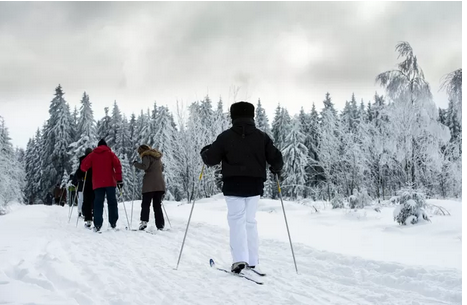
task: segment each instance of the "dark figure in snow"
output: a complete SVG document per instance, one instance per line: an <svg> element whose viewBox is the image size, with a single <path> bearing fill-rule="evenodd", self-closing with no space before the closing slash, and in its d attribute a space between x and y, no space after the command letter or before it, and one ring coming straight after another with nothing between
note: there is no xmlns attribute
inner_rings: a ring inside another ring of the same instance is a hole
<svg viewBox="0 0 467 305"><path fill-rule="evenodd" d="M96 232L101 230L103 222L103 210L105 195L107 195L109 222L112 228L116 228L116 224L118 219L118 206L116 196L116 186L121 190L123 186L122 177L122 170L120 161L107 145L104 139L103 139L98 142L98 147L94 149L91 153L84 158L81 164L80 169L85 172L92 168L92 183L95 198L93 207L94 217L94 228Z"/></svg>
<svg viewBox="0 0 467 305"><path fill-rule="evenodd" d="M259 199L263 195L264 181L266 181L267 162L272 172L278 174L283 169L283 161L281 152L276 148L268 135L255 127L254 116L254 106L246 102L238 102L231 105L230 112L233 126L220 134L214 142L201 150L201 156L206 166L212 166L222 163L222 175L223 185L222 189L228 208L228 221L230 229L230 244L233 261L231 271L238 273L245 268L256 268L259 262L258 251L258 234L255 216Z"/></svg>
<svg viewBox="0 0 467 305"><path fill-rule="evenodd" d="M53 196L49 191L46 196L45 203L47 205L52 205L54 200ZM31 203L32 205L34 201L31 201Z"/></svg>
<svg viewBox="0 0 467 305"><path fill-rule="evenodd" d="M66 201L67 195L66 188L61 188L59 183L57 183L54 189L54 198L55 204L59 205L64 206Z"/></svg>
<svg viewBox="0 0 467 305"><path fill-rule="evenodd" d="M151 202L152 200L155 218L155 222L157 229L162 230L165 224L161 206L162 199L165 193L165 183L163 175L163 165L161 161L162 153L155 149L153 149L147 145L142 145L138 148L138 152L142 160L142 164L134 160L133 165L138 169L146 171L143 178L142 194L143 196L141 207L141 213L140 218L141 222L139 230L143 230L146 229L149 218Z"/></svg>
<svg viewBox="0 0 467 305"><path fill-rule="evenodd" d="M84 216L85 223L85 227L90 228L92 224L94 199L95 199L92 181L93 176L92 173L92 167L88 169L86 173L81 170L81 166L84 159L93 151L90 147L85 150L85 155L80 157L79 160L80 161L79 166L75 174L78 186L78 206L80 205L79 202L81 202L82 209L81 209Z"/></svg>

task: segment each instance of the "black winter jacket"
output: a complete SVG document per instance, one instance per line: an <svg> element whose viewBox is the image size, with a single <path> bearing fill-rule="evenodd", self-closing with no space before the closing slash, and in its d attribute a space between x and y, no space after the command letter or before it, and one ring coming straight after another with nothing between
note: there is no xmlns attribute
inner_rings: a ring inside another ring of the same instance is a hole
<svg viewBox="0 0 467 305"><path fill-rule="evenodd" d="M274 145L269 136L255 127L254 119L240 118L233 121L233 126L229 129L220 134L210 147L201 154L204 163L209 166L213 166L222 162L223 191L224 195L229 196L248 197L252 196L263 195L264 183L266 176L267 163L276 171L282 170L283 164L282 154Z"/></svg>
<svg viewBox="0 0 467 305"><path fill-rule="evenodd" d="M82 162L87 155L86 155L79 158L79 165L77 171L76 171L74 176L75 178L78 182L78 192L82 192L83 190L83 184L85 176L86 174L86 180L84 188L85 193L92 192L93 192L92 179L92 168L90 168L87 172L87 174L80 169L81 167Z"/></svg>

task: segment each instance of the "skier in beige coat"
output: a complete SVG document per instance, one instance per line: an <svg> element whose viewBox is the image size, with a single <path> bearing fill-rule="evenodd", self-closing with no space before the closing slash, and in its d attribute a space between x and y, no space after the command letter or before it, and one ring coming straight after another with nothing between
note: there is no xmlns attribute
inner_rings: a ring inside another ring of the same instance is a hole
<svg viewBox="0 0 467 305"><path fill-rule="evenodd" d="M144 170L145 172L143 179L142 193L143 197L141 208L141 213L140 218L141 222L139 230L145 230L149 220L149 216L151 201L153 202L153 208L155 216L155 221L157 229L162 230L164 227L164 218L161 207L162 198L164 197L166 187L163 175L163 165L161 161L162 153L155 149L153 149L147 145L142 145L138 147L138 152L142 160L142 164L134 160L133 164L137 169Z"/></svg>

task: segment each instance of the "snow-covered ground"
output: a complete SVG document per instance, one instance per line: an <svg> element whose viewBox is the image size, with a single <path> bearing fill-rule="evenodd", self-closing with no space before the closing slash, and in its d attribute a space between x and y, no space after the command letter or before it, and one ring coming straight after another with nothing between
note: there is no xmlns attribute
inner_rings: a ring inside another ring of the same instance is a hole
<svg viewBox="0 0 467 305"><path fill-rule="evenodd" d="M226 209L222 195L196 202L179 270L175 269L191 206L174 202L164 202L172 225L171 230L150 234L125 230L126 220L123 205L120 204L119 231L109 231L105 222L102 235L85 229L81 220L77 229L75 216L68 224L68 207L48 206L13 206L9 214L0 217L0 304L224 304L461 304L462 298L461 250L462 232L461 201L428 201L441 206L451 212L452 216L432 216L432 223L403 227L392 220L392 208L382 208L381 213L368 209L358 211L321 209L318 214L312 208L295 203L285 202L299 273L295 272L280 202L272 200L261 200L257 217L259 226L261 267L268 275L263 286L209 268L208 260L212 257L220 267L230 268L230 258ZM137 227L139 216L139 202L134 201L133 227ZM126 202L127 212L131 212L131 202Z"/></svg>

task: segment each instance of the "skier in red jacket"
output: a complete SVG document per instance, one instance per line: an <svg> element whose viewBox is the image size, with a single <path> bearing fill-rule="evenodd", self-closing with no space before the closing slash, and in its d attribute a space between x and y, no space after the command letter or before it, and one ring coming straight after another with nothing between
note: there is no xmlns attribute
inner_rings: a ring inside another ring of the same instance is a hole
<svg viewBox="0 0 467 305"><path fill-rule="evenodd" d="M103 221L103 208L105 195L107 195L108 207L108 212L109 222L112 228L115 228L118 218L118 209L116 195L116 185L120 189L123 187L121 163L117 156L115 155L107 145L104 139L103 139L98 142L98 147L91 152L82 162L80 169L85 172L91 168L93 173L92 178L92 183L95 195L94 204L94 229L97 233L101 229Z"/></svg>

